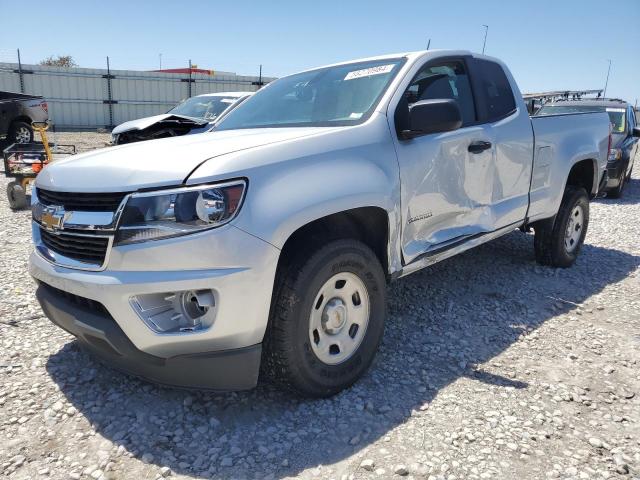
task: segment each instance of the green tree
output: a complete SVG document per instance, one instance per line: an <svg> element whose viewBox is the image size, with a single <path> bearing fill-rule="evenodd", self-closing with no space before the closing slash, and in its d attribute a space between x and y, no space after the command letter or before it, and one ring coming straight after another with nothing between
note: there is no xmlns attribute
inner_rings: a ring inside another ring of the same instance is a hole
<svg viewBox="0 0 640 480"><path fill-rule="evenodd" d="M72 56L68 55L58 55L57 57L51 56L40 62L40 65L61 67L65 67L69 68L73 67L77 67L79 65L75 61Z"/></svg>

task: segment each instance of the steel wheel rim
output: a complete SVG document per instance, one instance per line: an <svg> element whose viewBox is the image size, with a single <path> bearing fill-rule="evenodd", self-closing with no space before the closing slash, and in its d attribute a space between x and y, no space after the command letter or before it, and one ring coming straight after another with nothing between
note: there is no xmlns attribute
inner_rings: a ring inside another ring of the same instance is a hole
<svg viewBox="0 0 640 480"><path fill-rule="evenodd" d="M566 252L570 253L573 252L578 246L584 227L584 212L582 206L576 205L571 212L566 226L564 243Z"/></svg>
<svg viewBox="0 0 640 480"><path fill-rule="evenodd" d="M321 362L330 365L336 365L344 362L353 356L358 349L366 333L370 315L370 299L364 282L356 275L350 272L343 272L332 276L321 287L315 297L311 310L309 321L309 338L312 350Z"/></svg>
<svg viewBox="0 0 640 480"><path fill-rule="evenodd" d="M25 127L20 127L20 128L16 130L16 136L15 134L16 143L28 143L30 139L30 131Z"/></svg>

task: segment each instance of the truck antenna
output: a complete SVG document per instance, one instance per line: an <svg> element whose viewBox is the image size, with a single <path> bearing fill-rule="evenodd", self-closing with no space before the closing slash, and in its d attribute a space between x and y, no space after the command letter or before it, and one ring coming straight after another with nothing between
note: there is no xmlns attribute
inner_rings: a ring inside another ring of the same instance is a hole
<svg viewBox="0 0 640 480"><path fill-rule="evenodd" d="M489 26L483 24L483 27L485 27L484 41L483 43L482 54L486 53L485 52L486 42Z"/></svg>
<svg viewBox="0 0 640 480"><path fill-rule="evenodd" d="M609 64L608 67L605 85L604 89L603 98L606 98L606 92L608 84L609 76L611 67L611 63L612 63L611 59L608 59Z"/></svg>

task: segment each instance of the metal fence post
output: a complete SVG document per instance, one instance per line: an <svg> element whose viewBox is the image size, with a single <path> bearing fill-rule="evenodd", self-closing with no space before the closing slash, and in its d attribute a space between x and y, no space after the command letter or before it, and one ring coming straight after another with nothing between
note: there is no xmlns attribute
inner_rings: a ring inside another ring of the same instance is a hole
<svg viewBox="0 0 640 480"><path fill-rule="evenodd" d="M107 125L107 128L112 129L114 128L113 111L113 104L117 102L113 100L112 91L112 80L114 77L110 72L110 63L108 55L106 58L107 64L107 75L102 76L107 80L107 89L108 99L102 102L108 104L109 120L109 125Z"/></svg>
<svg viewBox="0 0 640 480"><path fill-rule="evenodd" d="M262 64L260 64L259 69L259 79L256 83L256 81L252 81L251 84L258 87L258 91L263 85L264 87L264 83L262 80Z"/></svg>
<svg viewBox="0 0 640 480"><path fill-rule="evenodd" d="M25 93L24 82L24 75L22 69L20 51L21 50L17 49L18 63L18 71L19 75L20 91L21 93Z"/></svg>

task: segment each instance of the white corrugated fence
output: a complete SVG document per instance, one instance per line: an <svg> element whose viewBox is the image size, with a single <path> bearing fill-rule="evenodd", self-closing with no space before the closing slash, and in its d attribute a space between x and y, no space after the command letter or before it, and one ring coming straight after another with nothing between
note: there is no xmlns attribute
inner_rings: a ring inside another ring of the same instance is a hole
<svg viewBox="0 0 640 480"><path fill-rule="evenodd" d="M42 95L48 102L50 119L58 130L73 130L109 128L129 120L164 113L181 100L193 95L229 91L256 91L260 86L259 76L243 76L228 72L216 72L212 75L198 73L184 74L123 70L54 67L0 62L0 90L37 95ZM265 85L274 78L262 77L262 81Z"/></svg>

